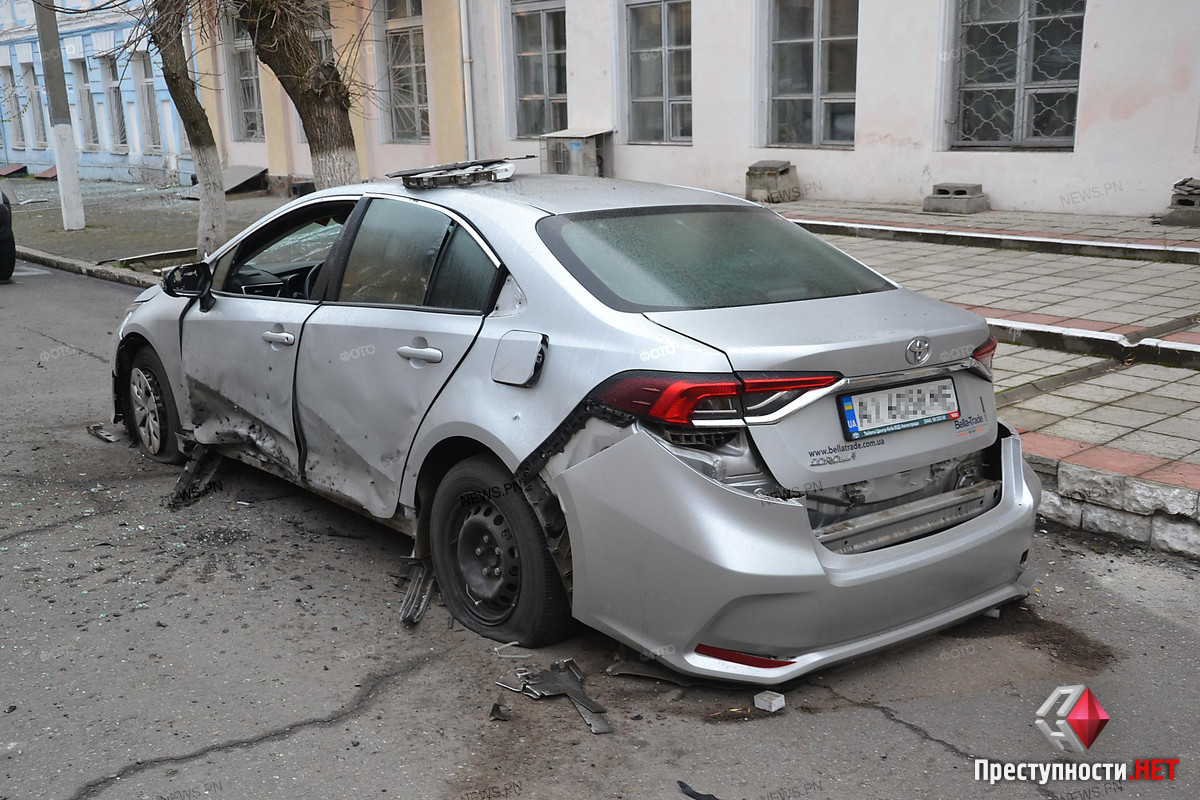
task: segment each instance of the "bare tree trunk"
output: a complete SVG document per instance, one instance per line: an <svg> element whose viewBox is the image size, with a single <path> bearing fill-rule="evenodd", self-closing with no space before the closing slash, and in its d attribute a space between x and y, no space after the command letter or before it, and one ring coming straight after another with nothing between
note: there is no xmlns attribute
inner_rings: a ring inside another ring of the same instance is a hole
<svg viewBox="0 0 1200 800"><path fill-rule="evenodd" d="M258 58L271 69L296 108L308 140L316 188L320 189L359 181L361 176L349 114L353 96L333 61L322 62L309 34L315 22L314 4L307 4L300 0L234 0L237 13L249 32Z"/></svg>
<svg viewBox="0 0 1200 800"><path fill-rule="evenodd" d="M227 216L221 164L215 138L206 112L197 95L197 87L189 69L188 54L183 43L183 37L187 31L188 0L150 0L145 20L152 41L159 53L162 63L164 80L177 110L192 150L194 167L199 187L199 219L197 237L197 251L201 257L214 251L227 240L226 230Z"/></svg>

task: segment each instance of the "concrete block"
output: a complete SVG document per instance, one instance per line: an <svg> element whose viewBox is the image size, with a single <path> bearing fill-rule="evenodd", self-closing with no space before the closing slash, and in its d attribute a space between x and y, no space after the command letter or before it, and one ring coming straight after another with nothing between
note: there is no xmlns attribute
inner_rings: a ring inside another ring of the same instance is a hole
<svg viewBox="0 0 1200 800"><path fill-rule="evenodd" d="M1180 207L1191 208L1200 206L1200 196L1193 194L1180 194L1176 193L1171 196L1171 207Z"/></svg>
<svg viewBox="0 0 1200 800"><path fill-rule="evenodd" d="M1152 514L1156 512L1191 517L1196 516L1200 495L1197 491L1186 488L1160 484L1127 476L1125 480L1125 489L1123 510L1139 514Z"/></svg>
<svg viewBox="0 0 1200 800"><path fill-rule="evenodd" d="M934 184L932 194L938 196L976 196L983 195L982 184L974 183L939 183Z"/></svg>
<svg viewBox="0 0 1200 800"><path fill-rule="evenodd" d="M777 711L783 708L785 704L785 695L776 692L767 690L759 693L754 696L755 707L770 713Z"/></svg>
<svg viewBox="0 0 1200 800"><path fill-rule="evenodd" d="M1128 512L1089 504L1084 506L1080 526L1085 531L1148 544L1151 538L1152 517L1135 514Z"/></svg>
<svg viewBox="0 0 1200 800"><path fill-rule="evenodd" d="M1064 498L1052 491L1044 491L1037 511L1043 515L1046 519L1072 528L1079 528L1081 524L1081 519L1083 504L1078 501L1068 498Z"/></svg>
<svg viewBox="0 0 1200 800"><path fill-rule="evenodd" d="M1058 492L1067 497L1116 509L1125 509L1125 476L1110 473L1079 465L1064 462L1059 464L1058 477Z"/></svg>
<svg viewBox="0 0 1200 800"><path fill-rule="evenodd" d="M746 199L761 203L776 203L798 200L802 195L797 173L790 161L776 160L764 160L755 163L748 168L746 175Z"/></svg>
<svg viewBox="0 0 1200 800"><path fill-rule="evenodd" d="M1194 207L1172 206L1162 215L1160 221L1162 225L1189 227L1200 227L1200 207Z"/></svg>
<svg viewBox="0 0 1200 800"><path fill-rule="evenodd" d="M1153 518L1151 544L1155 549L1189 556L1195 558L1200 558L1200 524L1192 519L1160 516Z"/></svg>
<svg viewBox="0 0 1200 800"><path fill-rule="evenodd" d="M927 195L923 201L923 211L936 213L969 214L979 213L990 210L990 200L986 194L970 196L942 195Z"/></svg>

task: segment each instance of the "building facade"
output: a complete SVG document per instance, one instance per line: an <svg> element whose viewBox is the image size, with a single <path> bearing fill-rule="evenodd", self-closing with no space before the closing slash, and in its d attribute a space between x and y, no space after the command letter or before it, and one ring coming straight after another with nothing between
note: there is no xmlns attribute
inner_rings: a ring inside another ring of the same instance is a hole
<svg viewBox="0 0 1200 800"><path fill-rule="evenodd" d="M59 14L60 49L52 55L63 59L72 124L75 134L81 178L135 181L162 185L190 183L192 169L187 140L165 86L158 57L145 41L132 41L137 3L111 8L95 9L85 14ZM0 136L3 140L2 157L7 164L23 164L31 174L55 165L53 149L48 146L49 119L43 58L52 56L39 50L32 0L0 0ZM105 4L85 0L56 0L65 7L82 11Z"/></svg>

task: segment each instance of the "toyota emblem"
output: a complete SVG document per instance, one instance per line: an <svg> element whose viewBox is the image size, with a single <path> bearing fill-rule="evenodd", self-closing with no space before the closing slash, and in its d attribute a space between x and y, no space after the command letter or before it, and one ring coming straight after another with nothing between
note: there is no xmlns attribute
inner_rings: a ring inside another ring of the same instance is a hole
<svg viewBox="0 0 1200 800"><path fill-rule="evenodd" d="M919 365L925 363L929 358L931 350L931 345L929 340L924 337L918 337L911 340L908 344L906 350L906 358L908 362L913 365Z"/></svg>

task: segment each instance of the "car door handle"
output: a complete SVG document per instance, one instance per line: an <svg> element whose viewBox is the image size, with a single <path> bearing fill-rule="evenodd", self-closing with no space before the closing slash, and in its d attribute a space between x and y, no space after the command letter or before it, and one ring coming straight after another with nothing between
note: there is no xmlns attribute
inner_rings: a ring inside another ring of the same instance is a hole
<svg viewBox="0 0 1200 800"><path fill-rule="evenodd" d="M262 339L267 342L274 344L279 344L287 346L292 346L295 342L295 336L289 332L266 331L262 333Z"/></svg>
<svg viewBox="0 0 1200 800"><path fill-rule="evenodd" d="M410 360L419 360L431 363L441 363L443 355L441 351L435 348L425 347L400 346L396 352L401 357Z"/></svg>

